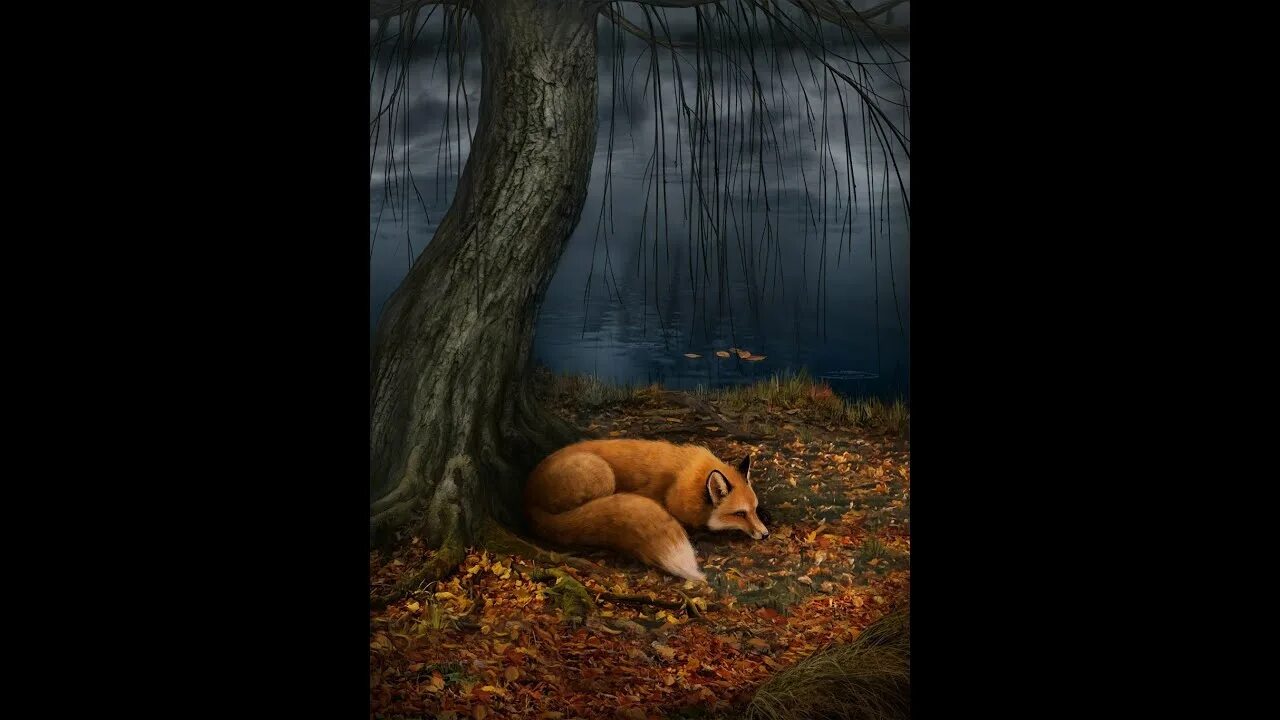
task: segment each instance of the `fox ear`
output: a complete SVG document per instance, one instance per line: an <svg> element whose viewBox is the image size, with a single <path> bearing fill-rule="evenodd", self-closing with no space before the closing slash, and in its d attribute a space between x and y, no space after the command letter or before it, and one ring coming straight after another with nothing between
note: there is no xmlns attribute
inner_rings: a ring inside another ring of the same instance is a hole
<svg viewBox="0 0 1280 720"><path fill-rule="evenodd" d="M750 476L751 456L749 453L738 466L738 471L750 485L751 480Z"/></svg>
<svg viewBox="0 0 1280 720"><path fill-rule="evenodd" d="M709 500L713 506L719 505L729 493L732 487L728 480L722 473L717 470L712 470L707 479L707 491Z"/></svg>

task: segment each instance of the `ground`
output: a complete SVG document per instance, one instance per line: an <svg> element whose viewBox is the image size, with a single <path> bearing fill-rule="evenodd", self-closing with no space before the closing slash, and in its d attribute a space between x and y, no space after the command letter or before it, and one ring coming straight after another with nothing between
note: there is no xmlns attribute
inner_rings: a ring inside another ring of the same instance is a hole
<svg viewBox="0 0 1280 720"><path fill-rule="evenodd" d="M757 542L742 534L690 533L709 584L683 582L609 552L574 551L574 557L551 556L519 543L495 541L469 551L452 577L398 594L390 592L432 559L433 553L412 541L389 553L371 553L371 718L742 718L755 691L776 674L825 647L850 642L872 622L907 604L910 583L909 430L903 406L844 402L823 385L801 377L718 393L678 393L657 388L617 389L585 378L542 378L541 397L562 416L594 436L652 438L703 444L729 463L753 453L753 484L771 518L771 537Z"/></svg>

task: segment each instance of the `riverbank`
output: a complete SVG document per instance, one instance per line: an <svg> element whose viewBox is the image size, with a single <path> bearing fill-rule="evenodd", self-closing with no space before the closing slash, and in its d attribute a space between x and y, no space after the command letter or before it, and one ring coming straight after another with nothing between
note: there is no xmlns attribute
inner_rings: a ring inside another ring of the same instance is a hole
<svg viewBox="0 0 1280 720"><path fill-rule="evenodd" d="M540 555L499 531L486 535L485 547L471 548L453 577L416 589L370 613L371 716L382 718L621 718L742 717L759 686L821 649L851 642L871 623L906 605L910 582L910 465L909 410L900 403L844 400L808 377L778 379L723 391L675 392L656 387L619 388L581 377L539 375L540 399L588 435L701 443L728 462L753 454L753 486L771 515L772 533L766 542L707 532L690 533L708 584L683 583L609 552L581 552L572 558ZM371 597L380 596L432 556L412 542L387 555L370 555Z"/></svg>

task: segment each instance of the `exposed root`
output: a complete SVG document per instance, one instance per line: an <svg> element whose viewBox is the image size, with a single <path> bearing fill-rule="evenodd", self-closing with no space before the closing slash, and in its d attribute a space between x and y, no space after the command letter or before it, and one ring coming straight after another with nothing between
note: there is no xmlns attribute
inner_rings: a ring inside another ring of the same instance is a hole
<svg viewBox="0 0 1280 720"><path fill-rule="evenodd" d="M555 597L559 608L570 621L576 624L585 621L586 617L595 612L596 606L589 591L580 582L565 571L553 568L535 572L530 577L536 581L543 582L554 579L554 585L547 589L547 593Z"/></svg>
<svg viewBox="0 0 1280 720"><path fill-rule="evenodd" d="M492 552L520 556L533 561L556 565L565 564L585 572L604 574L608 572L607 568L594 562L567 554L547 550L516 534L492 520L488 520L483 524L480 534L480 543Z"/></svg>
<svg viewBox="0 0 1280 720"><path fill-rule="evenodd" d="M689 617L697 619L705 619L697 604L689 596L677 589L676 591L681 597L682 601L670 601L651 598L641 595L622 595L606 592L598 595L597 599L602 601L620 604L651 606L672 610L683 610ZM710 611L718 610L722 607L716 603L706 603L705 608Z"/></svg>
<svg viewBox="0 0 1280 720"><path fill-rule="evenodd" d="M682 405L702 414L709 416L711 422L719 426L725 435L730 438L746 442L759 442L768 438L743 429L736 423L717 411L708 403L690 394L685 393L667 392L668 399L677 404ZM700 423L695 426L689 427L672 428L660 430L658 434L686 433L698 435L705 434L703 427L706 423Z"/></svg>
<svg viewBox="0 0 1280 720"><path fill-rule="evenodd" d="M465 544L456 533L451 533L431 559L420 568L406 573L399 581L390 593L370 599L370 609L379 610L407 595L428 585L448 577L454 573L466 555Z"/></svg>

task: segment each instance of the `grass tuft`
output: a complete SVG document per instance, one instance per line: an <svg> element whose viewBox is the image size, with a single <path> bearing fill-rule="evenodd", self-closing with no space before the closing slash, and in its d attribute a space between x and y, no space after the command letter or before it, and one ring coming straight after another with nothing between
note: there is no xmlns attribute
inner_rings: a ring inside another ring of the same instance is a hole
<svg viewBox="0 0 1280 720"><path fill-rule="evenodd" d="M894 720L910 718L910 642L909 609L904 608L872 624L852 643L832 646L781 672L759 689L747 708L745 717L749 720Z"/></svg>
<svg viewBox="0 0 1280 720"><path fill-rule="evenodd" d="M909 409L901 399L888 402L875 398L847 400L836 394L827 383L812 378L805 369L797 373L775 377L752 384L739 386L716 391L699 391L716 399L737 413L756 407L778 408L784 410L796 409L813 411L821 421L832 424L845 424L876 428L906 434L909 430Z"/></svg>

